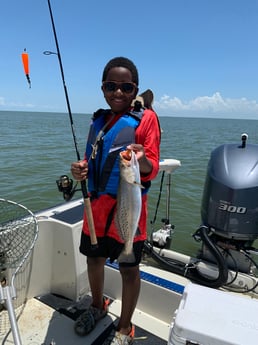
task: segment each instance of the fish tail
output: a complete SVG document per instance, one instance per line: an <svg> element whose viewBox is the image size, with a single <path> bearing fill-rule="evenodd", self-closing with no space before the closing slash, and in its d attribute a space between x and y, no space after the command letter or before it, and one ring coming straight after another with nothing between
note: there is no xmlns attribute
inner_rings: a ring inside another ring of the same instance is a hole
<svg viewBox="0 0 258 345"><path fill-rule="evenodd" d="M130 253L126 253L126 251L122 251L122 252L119 256L117 260L120 263L131 263L135 262L135 255L133 251Z"/></svg>

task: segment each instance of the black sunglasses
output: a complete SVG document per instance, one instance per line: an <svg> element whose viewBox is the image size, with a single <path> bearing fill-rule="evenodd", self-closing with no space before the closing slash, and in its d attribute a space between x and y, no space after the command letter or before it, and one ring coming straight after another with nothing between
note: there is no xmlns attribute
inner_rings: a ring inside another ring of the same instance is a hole
<svg viewBox="0 0 258 345"><path fill-rule="evenodd" d="M136 85L133 83L128 82L118 83L110 81L106 81L102 83L103 88L105 92L114 92L118 90L119 89L124 93L129 94L133 93L135 91Z"/></svg>

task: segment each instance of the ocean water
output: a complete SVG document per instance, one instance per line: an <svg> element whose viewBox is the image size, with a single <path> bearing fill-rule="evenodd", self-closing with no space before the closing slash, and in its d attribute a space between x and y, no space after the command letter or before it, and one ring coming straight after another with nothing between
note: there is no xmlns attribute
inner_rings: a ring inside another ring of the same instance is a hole
<svg viewBox="0 0 258 345"><path fill-rule="evenodd" d="M62 203L64 198L57 188L56 181L60 175L66 174L71 177L70 169L71 162L77 160L69 118L68 114L54 113L12 112L0 111L0 160L1 164L0 177L0 197L19 202L34 212ZM200 245L193 240L192 235L201 223L200 212L201 201L207 166L211 151L221 144L228 143L241 143L241 133L248 133L250 143L258 143L257 120L241 120L206 118L159 117L162 130L161 159L172 158L181 160L181 166L172 173L170 190L171 194L169 213L170 222L175 226L171 247L176 250L180 249L186 254L193 254ZM166 207L167 177L164 178L160 203L154 225L153 222L159 195L162 173L160 173L152 184L149 196L149 209L148 232L158 230L162 224L161 219L166 217ZM91 116L83 114L73 114L75 133L80 154L83 158L85 143ZM74 197L81 197L80 191Z"/></svg>

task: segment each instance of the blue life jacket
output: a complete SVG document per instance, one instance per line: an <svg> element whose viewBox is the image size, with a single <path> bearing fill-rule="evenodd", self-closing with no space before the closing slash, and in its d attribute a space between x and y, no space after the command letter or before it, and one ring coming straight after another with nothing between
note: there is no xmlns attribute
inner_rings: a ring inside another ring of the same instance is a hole
<svg viewBox="0 0 258 345"><path fill-rule="evenodd" d="M101 109L94 114L93 121L90 128L86 149L86 156L88 160L88 189L94 199L95 198L103 194L109 194L114 197L116 196L118 188L120 171L119 166L119 152L126 149L128 145L135 142L135 131L141 120L144 110L129 112L121 116L116 122L108 131L104 131L98 140L95 158L91 157L94 146L99 133L101 132L106 123L105 116L111 112L108 110ZM146 185L142 192L147 193L147 188L150 185Z"/></svg>

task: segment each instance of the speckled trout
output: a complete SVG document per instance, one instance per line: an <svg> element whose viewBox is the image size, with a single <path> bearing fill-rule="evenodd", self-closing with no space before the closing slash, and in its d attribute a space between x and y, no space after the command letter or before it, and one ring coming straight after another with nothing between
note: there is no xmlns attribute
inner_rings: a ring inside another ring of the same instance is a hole
<svg viewBox="0 0 258 345"><path fill-rule="evenodd" d="M121 152L120 153L120 179L117 197L117 209L115 217L115 223L118 229L120 237L124 242L124 246L123 250L118 258L118 262L135 262L135 256L133 252L133 240L136 233L141 212L142 203L141 192L141 187L142 189L140 178L139 164L135 154L132 150L126 150Z"/></svg>

